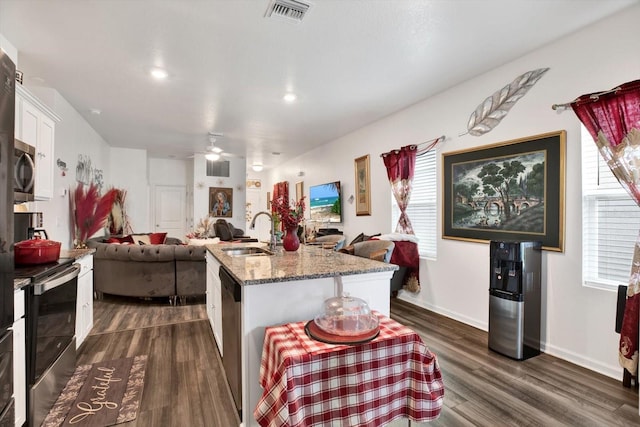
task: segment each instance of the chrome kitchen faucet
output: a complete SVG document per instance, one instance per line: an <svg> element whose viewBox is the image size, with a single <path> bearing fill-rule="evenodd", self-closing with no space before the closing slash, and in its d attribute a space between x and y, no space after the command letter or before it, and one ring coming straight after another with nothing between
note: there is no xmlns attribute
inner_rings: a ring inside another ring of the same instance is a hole
<svg viewBox="0 0 640 427"><path fill-rule="evenodd" d="M271 213L265 211L261 211L256 214L253 218L250 224L250 229L255 229L255 224L257 217L264 214L264 215L268 216L269 219L271 223L271 231L270 248L271 252L276 250L276 245L275 226Z"/></svg>

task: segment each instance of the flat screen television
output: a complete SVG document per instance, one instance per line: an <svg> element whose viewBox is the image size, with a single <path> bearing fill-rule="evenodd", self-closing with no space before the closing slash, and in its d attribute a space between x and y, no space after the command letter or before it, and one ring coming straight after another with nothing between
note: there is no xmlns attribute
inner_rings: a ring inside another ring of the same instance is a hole
<svg viewBox="0 0 640 427"><path fill-rule="evenodd" d="M339 181L335 181L310 187L309 204L310 219L315 222L338 223L342 223L341 204L341 187Z"/></svg>

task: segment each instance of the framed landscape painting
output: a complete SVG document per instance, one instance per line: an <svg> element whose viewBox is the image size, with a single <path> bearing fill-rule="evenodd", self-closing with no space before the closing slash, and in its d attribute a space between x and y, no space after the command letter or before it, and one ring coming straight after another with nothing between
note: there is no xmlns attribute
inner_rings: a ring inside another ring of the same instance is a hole
<svg viewBox="0 0 640 427"><path fill-rule="evenodd" d="M566 132L563 130L470 149L443 154L443 238L483 242L494 240L527 241L542 241L543 249L562 252L564 240L565 166Z"/></svg>

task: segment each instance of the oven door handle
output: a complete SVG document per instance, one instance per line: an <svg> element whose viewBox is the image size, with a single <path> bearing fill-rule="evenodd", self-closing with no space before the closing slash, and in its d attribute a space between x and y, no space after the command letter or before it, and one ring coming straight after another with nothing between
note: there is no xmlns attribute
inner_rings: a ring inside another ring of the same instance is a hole
<svg viewBox="0 0 640 427"><path fill-rule="evenodd" d="M53 276L48 280L34 285L34 295L41 295L48 291L66 283L71 280L75 278L79 275L81 267L79 263L74 263L71 267L58 274Z"/></svg>

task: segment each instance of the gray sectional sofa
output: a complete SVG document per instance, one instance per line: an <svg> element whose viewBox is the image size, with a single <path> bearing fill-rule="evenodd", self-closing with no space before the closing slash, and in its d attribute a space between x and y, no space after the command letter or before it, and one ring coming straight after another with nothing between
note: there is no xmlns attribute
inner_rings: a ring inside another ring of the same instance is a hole
<svg viewBox="0 0 640 427"><path fill-rule="evenodd" d="M204 295L206 290L206 248L202 246L182 245L178 239L168 237L164 244L129 245L106 243L107 237L91 238L87 243L89 248L95 248L94 261L94 289L99 298L103 293L115 295L137 297L168 297L172 305L177 302L178 296L182 301L189 296Z"/></svg>

